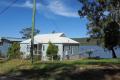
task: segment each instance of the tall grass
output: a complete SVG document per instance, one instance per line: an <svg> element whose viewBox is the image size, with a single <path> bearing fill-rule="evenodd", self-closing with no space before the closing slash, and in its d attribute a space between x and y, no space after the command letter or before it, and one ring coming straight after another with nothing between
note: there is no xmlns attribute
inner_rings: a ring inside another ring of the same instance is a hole
<svg viewBox="0 0 120 80"><path fill-rule="evenodd" d="M1 61L0 64L0 74L4 73L8 73L8 72L16 70L20 68L20 66L25 66L29 65L30 67L30 61L26 60L12 59L14 60L3 61L5 62Z"/></svg>
<svg viewBox="0 0 120 80"><path fill-rule="evenodd" d="M73 61L75 60L60 61L49 61L45 62L44 60L44 62L40 61L34 62L34 64L31 64L30 60L26 60L12 59L14 60L10 60L3 62L4 61L0 61L0 74L7 74L7 73L16 71L22 69L51 69L59 67L64 67L73 66L77 65L78 67L82 67L83 64L85 68L85 66L94 65L109 64L120 64L120 59L98 59L100 60L92 59L85 59L77 60Z"/></svg>

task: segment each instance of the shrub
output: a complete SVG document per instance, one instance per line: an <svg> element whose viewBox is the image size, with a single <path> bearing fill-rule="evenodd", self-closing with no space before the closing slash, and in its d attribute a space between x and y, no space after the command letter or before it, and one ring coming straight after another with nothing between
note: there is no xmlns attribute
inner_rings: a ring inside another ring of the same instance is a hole
<svg viewBox="0 0 120 80"><path fill-rule="evenodd" d="M88 54L89 58L91 58L91 56L93 53L93 51L92 50L88 50L87 49L86 54Z"/></svg>
<svg viewBox="0 0 120 80"><path fill-rule="evenodd" d="M49 41L49 45L47 49L47 56L50 57L50 60L54 59L58 59L56 58L58 51L58 46L55 45L50 42Z"/></svg>
<svg viewBox="0 0 120 80"><path fill-rule="evenodd" d="M20 44L16 42L13 42L13 43L9 48L7 53L8 57L8 59L11 59L20 58L21 55L20 50Z"/></svg>

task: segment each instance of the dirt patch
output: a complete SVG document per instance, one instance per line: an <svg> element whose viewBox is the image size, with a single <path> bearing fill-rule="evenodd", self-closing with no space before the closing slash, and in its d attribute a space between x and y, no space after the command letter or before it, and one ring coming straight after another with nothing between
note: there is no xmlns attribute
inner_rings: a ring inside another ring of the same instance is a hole
<svg viewBox="0 0 120 80"><path fill-rule="evenodd" d="M48 67L41 68L40 70L40 68L26 69L21 69L15 72L11 72L0 77L0 80L120 80L120 68L118 63L118 65L108 64L110 65L105 64L107 65L92 65L90 66L89 64L87 68L82 67L84 66L81 67L80 65L78 66L74 65L76 66L67 66L63 65L61 66L55 65L57 66L51 66L50 63Z"/></svg>

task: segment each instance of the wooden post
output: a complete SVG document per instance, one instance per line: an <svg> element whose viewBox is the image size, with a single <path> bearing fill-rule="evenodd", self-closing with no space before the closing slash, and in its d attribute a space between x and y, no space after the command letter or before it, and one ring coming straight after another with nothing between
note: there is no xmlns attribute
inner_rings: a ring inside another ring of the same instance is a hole
<svg viewBox="0 0 120 80"><path fill-rule="evenodd" d="M36 0L33 0L33 9L32 22L32 29L31 42L31 61L33 65L33 55L34 51L33 53L34 49L34 34L35 22L36 9Z"/></svg>

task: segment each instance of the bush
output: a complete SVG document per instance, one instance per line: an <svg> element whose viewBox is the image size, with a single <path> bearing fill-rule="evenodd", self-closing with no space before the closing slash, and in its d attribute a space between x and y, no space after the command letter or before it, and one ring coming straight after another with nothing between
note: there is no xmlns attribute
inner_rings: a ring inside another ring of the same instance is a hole
<svg viewBox="0 0 120 80"><path fill-rule="evenodd" d="M88 54L89 58L91 58L91 56L93 53L93 51L92 50L88 50L87 49L86 54Z"/></svg>
<svg viewBox="0 0 120 80"><path fill-rule="evenodd" d="M8 57L8 59L11 59L20 58L21 55L20 50L20 44L16 42L14 42L9 48L7 53Z"/></svg>
<svg viewBox="0 0 120 80"><path fill-rule="evenodd" d="M49 41L49 45L47 51L47 56L50 57L50 60L55 59L57 58L58 48L59 47L55 45L50 42Z"/></svg>

